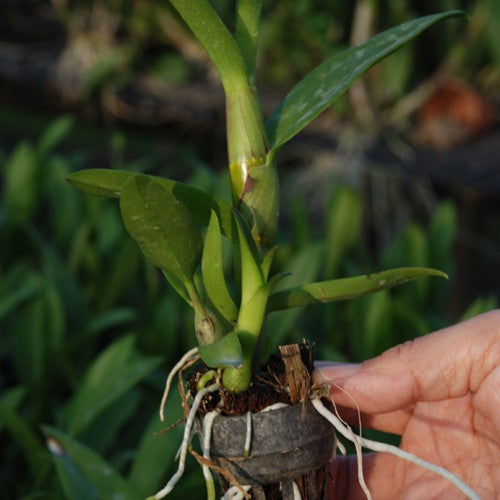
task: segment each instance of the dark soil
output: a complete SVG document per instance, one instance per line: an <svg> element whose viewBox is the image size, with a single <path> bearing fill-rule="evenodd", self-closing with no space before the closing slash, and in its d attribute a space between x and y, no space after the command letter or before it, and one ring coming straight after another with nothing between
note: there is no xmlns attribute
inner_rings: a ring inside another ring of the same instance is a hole
<svg viewBox="0 0 500 500"><path fill-rule="evenodd" d="M203 415L213 410L222 399L224 405L217 408L220 414L226 416L244 415L248 412L257 413L266 407L276 403L294 404L299 401L292 401L289 381L290 377L285 365L282 352L273 354L268 362L253 376L249 389L240 393L231 393L222 388L218 392L206 395L200 408L199 413ZM310 385L310 378L313 368L313 348L305 342L298 345L301 360L306 372L304 376L308 379L306 383ZM187 384L191 394L196 394L196 385L199 378L209 369L204 363L200 362L194 366L191 374L188 379Z"/></svg>

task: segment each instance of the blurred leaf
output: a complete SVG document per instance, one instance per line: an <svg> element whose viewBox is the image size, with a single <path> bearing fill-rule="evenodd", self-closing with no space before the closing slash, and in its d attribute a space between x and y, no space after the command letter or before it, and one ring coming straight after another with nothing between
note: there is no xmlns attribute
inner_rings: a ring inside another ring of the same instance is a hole
<svg viewBox="0 0 500 500"><path fill-rule="evenodd" d="M159 364L161 360L157 358L143 358L134 353L134 339L130 335L117 341L107 348L94 362L89 369L79 389L65 410L67 427L70 434L75 435L85 430L100 413L153 371Z"/></svg>
<svg viewBox="0 0 500 500"><path fill-rule="evenodd" d="M19 306L31 299L42 290L44 284L43 281L39 275L35 273L28 273L27 275L23 275L22 280L18 287L12 290L4 290L0 297L0 321Z"/></svg>
<svg viewBox="0 0 500 500"><path fill-rule="evenodd" d="M145 256L151 260L155 265L173 275L184 284L192 282L194 272L201 257L203 242L200 234L186 208L173 196L171 192L158 183L144 176L136 175L128 180L123 186L120 198L120 207L123 219L127 230L137 242Z"/></svg>
<svg viewBox="0 0 500 500"><path fill-rule="evenodd" d="M496 0L486 0L485 4L486 4L488 9L487 16L488 21L487 24L487 34L489 38L489 46L491 53L494 58L496 66L500 66L500 3Z"/></svg>
<svg viewBox="0 0 500 500"><path fill-rule="evenodd" d="M307 125L323 111L350 86L352 82L379 61L410 41L423 31L437 22L447 18L465 15L462 11L455 10L409 21L379 34L359 45L336 54L325 61L313 70L293 88L267 121L266 128L268 134L270 150L278 149Z"/></svg>
<svg viewBox="0 0 500 500"><path fill-rule="evenodd" d="M43 457L45 453L44 448L38 437L26 420L19 415L9 403L2 398L0 402L0 420L4 428L10 435L17 447L21 449L25 460L29 466L34 477L36 477L38 472L42 466Z"/></svg>
<svg viewBox="0 0 500 500"><path fill-rule="evenodd" d="M222 240L217 215L213 211L205 238L202 257L202 268L203 283L209 299L221 314L230 322L235 323L237 319L238 310L229 292L223 272L222 251Z"/></svg>
<svg viewBox="0 0 500 500"><path fill-rule="evenodd" d="M499 307L499 301L497 297L493 294L485 297L479 297L470 304L460 317L459 321L464 321L471 318Z"/></svg>
<svg viewBox="0 0 500 500"><path fill-rule="evenodd" d="M92 446L93 451L103 454L109 451L109 449L116 449L115 445L120 439L121 431L125 430L129 432L130 422L133 422L134 414L137 410L141 399L141 390L132 389L104 409L93 421L80 436L81 441Z"/></svg>
<svg viewBox="0 0 500 500"><path fill-rule="evenodd" d="M32 146L26 142L21 142L14 150L9 157L5 165L4 184L4 203L7 210L13 214L18 216L31 217L38 203L39 167L35 152Z"/></svg>
<svg viewBox="0 0 500 500"><path fill-rule="evenodd" d="M137 318L137 312L130 308L122 307L124 308L117 308L109 310L97 315L88 322L86 329L86 333L90 335L97 335L108 329L114 328L125 325L133 321Z"/></svg>
<svg viewBox="0 0 500 500"><path fill-rule="evenodd" d="M64 490L66 497L72 500L108 499L135 500L139 497L132 486L127 482L103 459L84 445L58 430L44 425L43 431L47 439L47 444L52 454L59 478Z"/></svg>
<svg viewBox="0 0 500 500"><path fill-rule="evenodd" d="M66 137L73 127L75 122L73 117L68 115L64 115L55 120L47 127L38 141L36 148L36 153L41 157L43 157L54 150L61 141Z"/></svg>
<svg viewBox="0 0 500 500"><path fill-rule="evenodd" d="M272 296L280 293L286 286L295 285L312 281L317 278L321 263L322 250L321 245L310 243L292 257L285 267L286 271L290 273L290 276L276 287L276 291ZM302 311L299 308L294 310L286 310L275 312L266 319L266 331L271 342L270 348L277 348L277 346L282 344L290 333Z"/></svg>
<svg viewBox="0 0 500 500"><path fill-rule="evenodd" d="M361 315L364 324L362 340L358 347L363 351L361 359L366 359L379 354L394 344L392 319L393 311L391 299L388 291L384 290L378 293L366 298L367 303L366 307Z"/></svg>
<svg viewBox="0 0 500 500"><path fill-rule="evenodd" d="M452 263L451 254L457 231L457 217L456 210L452 202L446 201L441 203L432 218L428 228L429 254L429 264L438 268L446 272L450 272Z"/></svg>
<svg viewBox="0 0 500 500"><path fill-rule="evenodd" d="M200 224L208 226L212 210L217 213L223 234L233 242L237 242L237 233L231 205L204 192L182 183L155 176L145 176L160 184L174 195L189 211L194 220ZM116 170L102 169L89 169L76 172L70 175L67 180L83 191L91 194L115 198L119 198L124 183L136 173Z"/></svg>
<svg viewBox="0 0 500 500"><path fill-rule="evenodd" d="M333 278L336 274L340 260L348 249L355 243L359 241L362 221L362 204L359 194L354 190L348 187L340 186L333 194L329 207L327 217L326 240L326 260L324 274L325 278Z"/></svg>
<svg viewBox="0 0 500 500"><path fill-rule="evenodd" d="M198 352L203 362L211 368L228 367L240 367L243 363L243 357L241 345L238 336L237 331L232 331L214 343L202 345L198 346Z"/></svg>
<svg viewBox="0 0 500 500"><path fill-rule="evenodd" d="M16 411L18 406L26 395L26 390L23 386L19 386L7 390L3 392L0 396L0 405L13 411ZM4 423L0 418L0 433L3 429Z"/></svg>
<svg viewBox="0 0 500 500"><path fill-rule="evenodd" d="M160 482L164 479L166 472L176 466L175 456L182 440L183 426L179 425L162 435L155 435L167 426L160 420L158 414L154 414L149 423L134 454L134 460L129 477L129 481L142 497L150 495L160 487ZM182 417L181 402L178 392L174 391L166 403L165 414L168 421L173 422Z"/></svg>
<svg viewBox="0 0 500 500"><path fill-rule="evenodd" d="M269 297L268 308L269 312L316 303L324 303L329 301L350 299L381 290L421 277L428 276L448 277L443 272L434 269L414 267L416 268L400 268L367 275L308 284L276 292Z"/></svg>

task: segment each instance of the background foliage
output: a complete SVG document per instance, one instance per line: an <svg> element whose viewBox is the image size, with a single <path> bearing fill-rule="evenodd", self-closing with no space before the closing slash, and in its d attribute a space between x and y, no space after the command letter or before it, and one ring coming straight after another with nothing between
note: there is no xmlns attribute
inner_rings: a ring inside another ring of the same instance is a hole
<svg viewBox="0 0 500 500"><path fill-rule="evenodd" d="M112 498L140 498L156 491L175 467L174 457L180 440L180 427L154 438L160 427L157 412L166 372L183 352L195 345L191 313L165 283L161 275L145 261L124 231L115 203L81 194L64 181L69 173L90 166L109 166L178 177L219 196L230 196L227 177L207 167L196 148L180 143L166 151L142 131L105 127L96 129L73 115L63 115L46 125L35 112L1 105L2 135L0 154L0 445L2 449L1 485L5 498ZM285 197L284 220L275 267L292 273L283 286L407 265L436 267L454 275L453 249L458 229L456 204L445 199L434 206L430 217L413 219L379 246L373 244L372 206L365 192L330 174L326 182L327 202L312 214L300 190ZM64 28L57 37L69 61L91 54L72 74L61 57L59 69L83 106L146 74L161 81L184 82L211 77L202 53L185 51L189 36L164 2L54 1L51 20ZM357 361L376 355L389 346L458 320L448 313L450 282L425 279L347 303L274 313L266 325L275 344L306 338L316 343L318 358ZM500 17L495 0L422 2L373 0L371 30L377 31L412 17L451 8L467 9L473 18L465 31L453 22L393 56L367 76L372 105L381 111L396 104L420 81L430 78L444 58L460 76L474 75L475 82L493 93L498 80ZM330 53L348 45L353 29L354 3L302 0L290 4L265 2L261 67L264 84L287 88ZM19 32L30 13L48 9L48 2L8 2L3 5L4 41L29 43ZM175 498L200 496L201 472L192 459L190 469L173 494ZM496 296L479 298L460 314L468 316L497 306ZM168 424L181 416L178 398L172 397L167 408ZM231 2L213 1L222 14L230 12ZM336 109L346 114L354 105L346 98Z"/></svg>

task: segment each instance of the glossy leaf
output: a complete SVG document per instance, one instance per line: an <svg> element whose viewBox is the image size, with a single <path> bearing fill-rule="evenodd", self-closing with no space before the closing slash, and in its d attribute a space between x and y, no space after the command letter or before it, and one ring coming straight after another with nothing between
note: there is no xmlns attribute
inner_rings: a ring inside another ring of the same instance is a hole
<svg viewBox="0 0 500 500"><path fill-rule="evenodd" d="M352 84L352 82L379 61L410 41L423 31L437 22L447 18L465 15L462 11L454 10L409 21L379 34L359 45L336 54L315 68L298 83L285 98L266 123L270 150L277 149L299 132L323 111Z"/></svg>
<svg viewBox="0 0 500 500"><path fill-rule="evenodd" d="M123 500L133 500L140 498L129 483L122 478L114 468L97 454L84 445L58 430L50 427L43 427L49 449L52 453L58 475L66 497L75 500L82 500L119 498Z"/></svg>
<svg viewBox="0 0 500 500"><path fill-rule="evenodd" d="M160 184L174 195L188 210L195 221L208 227L212 210L217 213L221 226L222 233L233 242L237 241L237 233L231 205L202 191L182 183L156 176L145 176ZM115 198L119 198L124 184L129 178L137 174L125 171L105 169L85 169L72 174L66 179L71 183L83 191L91 194Z"/></svg>
<svg viewBox="0 0 500 500"><path fill-rule="evenodd" d="M136 240L145 256L160 268L165 270L184 284L191 282L202 253L202 237L185 206L174 197L172 193L153 179L140 175L134 175L123 186L120 198L120 207L125 226L130 235Z"/></svg>
<svg viewBox="0 0 500 500"><path fill-rule="evenodd" d="M232 331L219 340L210 344L200 345L198 348L198 352L201 358L206 365L212 368L227 367L240 367L243 362L243 357L241 345L236 331Z"/></svg>
<svg viewBox="0 0 500 500"><path fill-rule="evenodd" d="M318 303L349 299L358 297L394 286L420 277L435 276L447 278L446 274L438 270L427 268L399 268L372 274L308 284L276 292L269 297L268 307L267 311L269 312Z"/></svg>
<svg viewBox="0 0 500 500"><path fill-rule="evenodd" d="M232 323L236 322L238 313L238 309L229 293L223 271L222 250L222 240L217 215L213 211L206 235L203 250L201 267L204 286L210 301L225 318Z"/></svg>

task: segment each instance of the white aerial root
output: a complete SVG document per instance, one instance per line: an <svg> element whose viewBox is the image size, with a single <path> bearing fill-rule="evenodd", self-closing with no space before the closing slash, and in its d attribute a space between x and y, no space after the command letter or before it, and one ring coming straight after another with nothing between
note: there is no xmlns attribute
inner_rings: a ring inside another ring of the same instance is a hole
<svg viewBox="0 0 500 500"><path fill-rule="evenodd" d="M172 369L169 374L166 381L165 388L162 398L160 406L160 418L163 423L164 420L164 410L170 389L171 384L173 379L176 374L189 360L191 358L197 355L198 351L197 346L187 352Z"/></svg>
<svg viewBox="0 0 500 500"><path fill-rule="evenodd" d="M222 500L244 500L244 496L241 491L241 487L246 493L251 489L251 485L244 485L242 486L233 486L228 489L225 493L221 499Z"/></svg>
<svg viewBox="0 0 500 500"><path fill-rule="evenodd" d="M159 500L163 498L171 492L176 484L182 476L185 466L185 462L188 449L191 438L191 432L196 414L203 398L207 394L219 390L220 386L217 382L211 385L202 389L197 393L190 410L185 426L182 443L178 469L177 471L168 482L165 487L154 495L154 499Z"/></svg>
<svg viewBox="0 0 500 500"><path fill-rule="evenodd" d="M332 401L336 417L339 421L344 427L349 434L349 440L353 442L355 447L357 464L357 471L358 481L360 486L368 500L372 500L371 494L365 482L363 470L362 449L357 436L350 427L340 416L334 401ZM354 401L358 411L358 418L360 437L362 432L360 412L357 403L350 394L349 395ZM346 451L344 447L344 456ZM339 440L336 440L338 445Z"/></svg>
<svg viewBox="0 0 500 500"><path fill-rule="evenodd" d="M389 453L420 466L437 474L448 480L470 499L475 500L480 500L480 497L467 485L454 474L442 467L431 463L414 455L395 446L371 440L355 435L352 430L348 426L344 424L324 406L320 399L313 399L312 403L316 410L323 416L330 421L337 431L349 440L373 451Z"/></svg>
<svg viewBox="0 0 500 500"><path fill-rule="evenodd" d="M261 413L267 412L283 408L289 406L287 403L279 402L277 402L262 409L260 412Z"/></svg>
<svg viewBox="0 0 500 500"><path fill-rule="evenodd" d="M203 419L203 437L202 441L203 457L210 460L210 448L212 427L215 419L219 414L215 409L205 415ZM207 500L215 500L215 488L213 478L210 469L206 464L202 464L202 469L207 487Z"/></svg>
<svg viewBox="0 0 500 500"><path fill-rule="evenodd" d="M292 485L293 487L293 500L302 500L302 496L298 487L297 483L294 480Z"/></svg>
<svg viewBox="0 0 500 500"><path fill-rule="evenodd" d="M251 442L252 434L252 414L249 410L246 415L246 435L244 449L244 457L249 457L250 453Z"/></svg>

